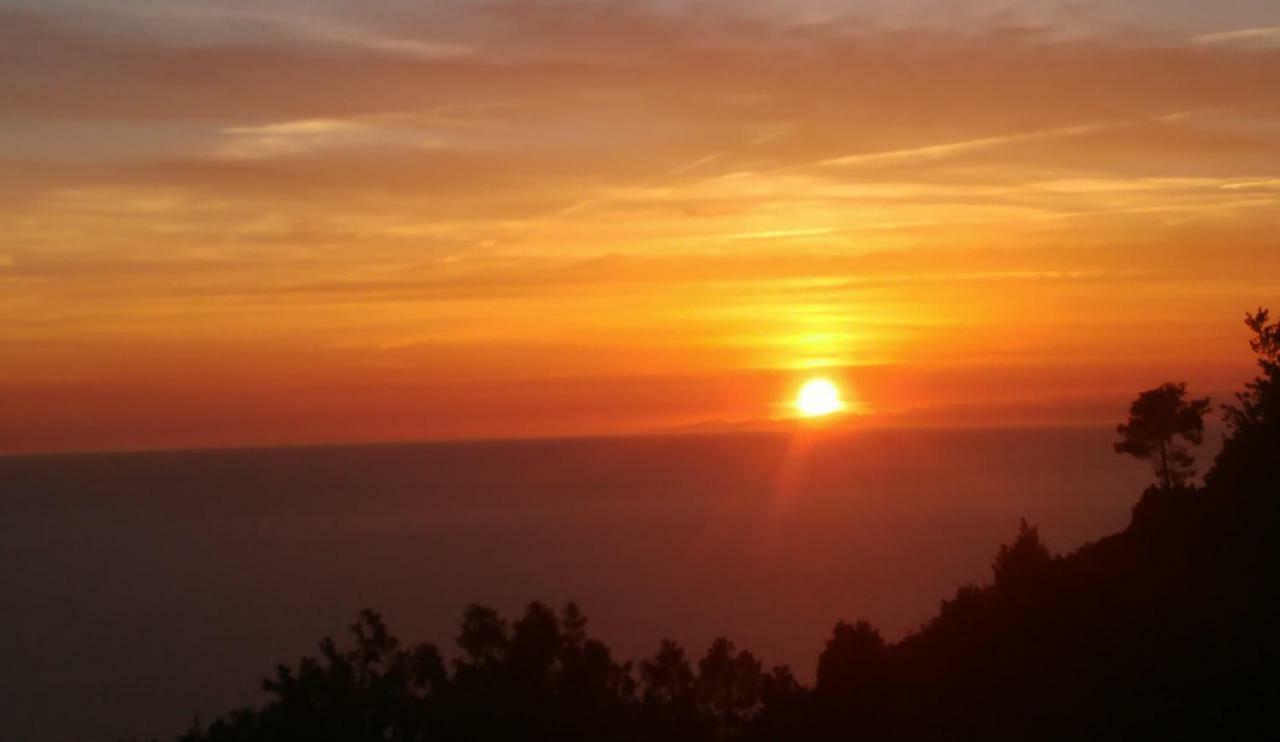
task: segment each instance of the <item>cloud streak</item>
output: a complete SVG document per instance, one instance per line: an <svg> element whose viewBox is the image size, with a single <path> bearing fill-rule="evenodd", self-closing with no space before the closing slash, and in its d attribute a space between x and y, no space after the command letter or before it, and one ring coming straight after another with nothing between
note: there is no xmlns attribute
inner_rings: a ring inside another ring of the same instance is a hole
<svg viewBox="0 0 1280 742"><path fill-rule="evenodd" d="M250 10L211 6L195 7L166 4L159 9L149 8L146 13L158 12L181 20L201 22L247 22L265 25L306 41L352 47L424 60L446 59L471 56L476 50L472 45L464 43L396 37L375 32L351 23L318 15L265 10Z"/></svg>
<svg viewBox="0 0 1280 742"><path fill-rule="evenodd" d="M1232 45L1236 44L1251 45L1280 45L1280 26L1268 26L1196 35L1192 39L1193 43L1201 45Z"/></svg>
<svg viewBox="0 0 1280 742"><path fill-rule="evenodd" d="M444 148L446 144L438 134L410 127L390 126L373 121L354 119L307 119L259 125L228 127L221 131L228 139L218 147L216 153L219 158L252 160L301 155L329 149L351 149L377 147L432 150Z"/></svg>
<svg viewBox="0 0 1280 742"><path fill-rule="evenodd" d="M1012 145L1036 142L1052 139L1086 136L1125 125L1114 123L1097 123L959 141L904 149L844 156L821 161L816 164L821 167L848 168L872 165L905 164L936 161L952 157L984 151Z"/></svg>

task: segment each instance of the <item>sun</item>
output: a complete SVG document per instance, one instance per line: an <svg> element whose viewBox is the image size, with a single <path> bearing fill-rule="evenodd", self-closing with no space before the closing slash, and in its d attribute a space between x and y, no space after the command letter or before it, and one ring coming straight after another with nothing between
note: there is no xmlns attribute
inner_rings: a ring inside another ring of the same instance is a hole
<svg viewBox="0 0 1280 742"><path fill-rule="evenodd" d="M795 400L795 407L801 417L818 417L828 415L842 410L846 407L841 399L839 388L830 380L823 378L816 378L808 381L801 387Z"/></svg>

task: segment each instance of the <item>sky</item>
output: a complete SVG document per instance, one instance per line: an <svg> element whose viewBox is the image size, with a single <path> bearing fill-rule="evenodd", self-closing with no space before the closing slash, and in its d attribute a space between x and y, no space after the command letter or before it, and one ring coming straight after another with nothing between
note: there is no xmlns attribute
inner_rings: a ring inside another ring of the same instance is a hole
<svg viewBox="0 0 1280 742"><path fill-rule="evenodd" d="M1280 298L1280 7L1273 0L1092 2L781 0L756 3L598 0L378 2L0 0L0 451L17 452L640 432L746 426L788 415L796 387L815 374L836 380L862 421L926 426L1118 421L1136 391L1174 378L1203 393L1225 394L1252 373L1242 313Z"/></svg>

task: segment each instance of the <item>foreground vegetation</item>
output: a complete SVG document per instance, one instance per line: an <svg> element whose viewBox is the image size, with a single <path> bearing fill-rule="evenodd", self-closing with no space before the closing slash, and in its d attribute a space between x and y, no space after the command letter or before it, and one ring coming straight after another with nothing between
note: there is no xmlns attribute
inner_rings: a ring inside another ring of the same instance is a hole
<svg viewBox="0 0 1280 742"><path fill-rule="evenodd" d="M263 685L271 699L261 708L238 711L182 735L183 742L237 742L264 740L585 740L1030 739L1234 737L1271 722L1271 677L1280 667L1280 545L1280 326L1262 310L1247 317L1262 372L1223 411L1229 433L1202 486L1193 486L1189 445L1200 443L1208 400L1185 400L1186 385L1168 384L1138 396L1116 450L1151 460L1159 483L1144 492L1128 529L1059 558L1048 553L1034 528L1024 523L1015 540L997 551L991 584L962 587L921 630L890 644L868 623L838 623L819 659L816 683L806 688L784 667L765 669L754 655L721 638L696 661L670 640L640 663L622 662L586 631L586 618L573 604L557 611L536 602L511 623L487 607L467 608L457 641L460 656L450 661L432 644L402 645L370 610L351 627L351 646L322 641L318 656L280 667Z"/></svg>

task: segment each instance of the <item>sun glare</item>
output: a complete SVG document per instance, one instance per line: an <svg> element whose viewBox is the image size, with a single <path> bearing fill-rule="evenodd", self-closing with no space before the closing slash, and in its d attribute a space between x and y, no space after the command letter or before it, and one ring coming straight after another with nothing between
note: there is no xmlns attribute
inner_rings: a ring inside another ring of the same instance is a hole
<svg viewBox="0 0 1280 742"><path fill-rule="evenodd" d="M828 379L818 378L807 381L800 389L795 402L795 406L800 416L805 417L818 417L841 411L844 407L838 387Z"/></svg>

